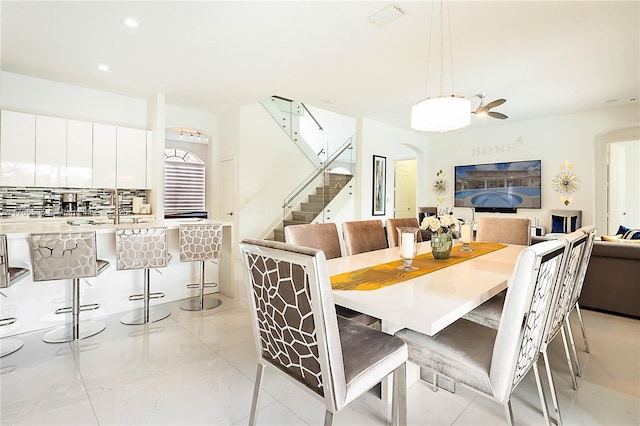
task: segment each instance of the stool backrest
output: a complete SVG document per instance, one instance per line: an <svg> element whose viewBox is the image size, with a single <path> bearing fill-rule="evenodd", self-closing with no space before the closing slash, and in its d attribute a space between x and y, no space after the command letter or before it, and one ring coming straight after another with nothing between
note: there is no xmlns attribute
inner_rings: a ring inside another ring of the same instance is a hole
<svg viewBox="0 0 640 426"><path fill-rule="evenodd" d="M143 269L165 267L169 260L166 227L151 227L149 228L122 228L116 229L116 262L118 270Z"/></svg>
<svg viewBox="0 0 640 426"><path fill-rule="evenodd" d="M179 224L179 241L180 261L184 262L210 260L219 260L221 256L222 234L222 224Z"/></svg>
<svg viewBox="0 0 640 426"><path fill-rule="evenodd" d="M30 235L30 254L32 266L33 282L43 281L95 277L98 271L96 256L96 236L94 231L86 232L43 233Z"/></svg>
<svg viewBox="0 0 640 426"><path fill-rule="evenodd" d="M4 288L8 287L10 283L9 270L9 262L8 255L7 240L6 235L0 233L0 288Z"/></svg>

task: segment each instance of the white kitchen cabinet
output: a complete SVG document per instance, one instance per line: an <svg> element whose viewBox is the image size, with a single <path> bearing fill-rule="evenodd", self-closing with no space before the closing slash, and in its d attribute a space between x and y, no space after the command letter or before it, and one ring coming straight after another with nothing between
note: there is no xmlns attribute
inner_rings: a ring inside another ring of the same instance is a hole
<svg viewBox="0 0 640 426"><path fill-rule="evenodd" d="M65 186L75 188L88 188L92 187L93 136L93 126L91 122L87 122L74 120L67 120L67 182Z"/></svg>
<svg viewBox="0 0 640 426"><path fill-rule="evenodd" d="M34 186L35 182L35 135L36 131L35 120L36 115L2 110L0 117L0 185L5 186Z"/></svg>
<svg viewBox="0 0 640 426"><path fill-rule="evenodd" d="M92 179L94 188L116 188L116 126L94 123L93 128L93 174Z"/></svg>
<svg viewBox="0 0 640 426"><path fill-rule="evenodd" d="M153 144L153 135L152 131L147 131L146 134L147 153L146 156L146 182L145 189L151 189L153 185L153 163L152 158L153 148L152 150Z"/></svg>
<svg viewBox="0 0 640 426"><path fill-rule="evenodd" d="M142 189L146 188L147 141L146 130L120 127L117 127L117 187L128 189Z"/></svg>
<svg viewBox="0 0 640 426"><path fill-rule="evenodd" d="M67 155L66 142L66 119L51 117L36 115L35 160L35 187L65 187L67 183L66 170Z"/></svg>

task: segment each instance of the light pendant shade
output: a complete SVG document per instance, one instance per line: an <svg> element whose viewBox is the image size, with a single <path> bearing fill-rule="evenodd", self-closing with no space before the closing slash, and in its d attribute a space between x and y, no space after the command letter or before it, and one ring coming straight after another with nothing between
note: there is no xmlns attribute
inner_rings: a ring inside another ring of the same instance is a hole
<svg viewBox="0 0 640 426"><path fill-rule="evenodd" d="M471 102L463 97L452 96L446 97L443 96L432 99L425 99L417 103L412 107L411 116L411 128L422 131L442 132L462 128L470 124L470 116Z"/></svg>

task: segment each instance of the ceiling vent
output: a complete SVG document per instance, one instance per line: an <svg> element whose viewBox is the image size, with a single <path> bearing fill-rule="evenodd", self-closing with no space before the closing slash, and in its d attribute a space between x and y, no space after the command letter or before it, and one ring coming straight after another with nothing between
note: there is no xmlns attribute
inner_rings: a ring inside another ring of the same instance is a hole
<svg viewBox="0 0 640 426"><path fill-rule="evenodd" d="M383 9L378 12L371 15L366 19L378 27L382 27L406 15L406 11L399 6L395 5L389 5Z"/></svg>

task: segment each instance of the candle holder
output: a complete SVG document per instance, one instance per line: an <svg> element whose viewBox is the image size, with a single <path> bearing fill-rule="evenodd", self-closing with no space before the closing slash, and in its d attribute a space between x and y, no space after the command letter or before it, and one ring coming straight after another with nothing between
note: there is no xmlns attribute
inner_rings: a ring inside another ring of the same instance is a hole
<svg viewBox="0 0 640 426"><path fill-rule="evenodd" d="M397 227L398 237L398 249L400 258L402 259L403 265L397 268L398 270L407 271L413 271L419 269L418 267L411 265L417 253L417 234L420 228L412 227Z"/></svg>
<svg viewBox="0 0 640 426"><path fill-rule="evenodd" d="M460 241L462 245L460 252L473 252L470 246L470 244L473 239L473 227L474 221L468 221L461 224Z"/></svg>

